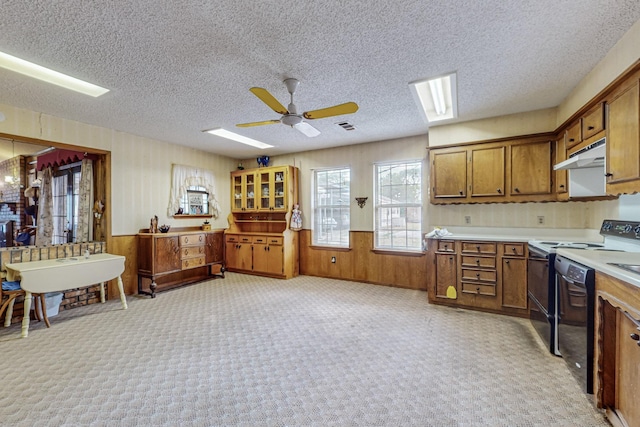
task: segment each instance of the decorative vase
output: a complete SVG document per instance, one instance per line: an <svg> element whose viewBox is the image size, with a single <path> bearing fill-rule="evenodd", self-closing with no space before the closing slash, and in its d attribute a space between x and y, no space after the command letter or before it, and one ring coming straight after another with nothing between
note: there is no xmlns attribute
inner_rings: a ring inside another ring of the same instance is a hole
<svg viewBox="0 0 640 427"><path fill-rule="evenodd" d="M268 156L264 155L266 156L261 156L257 158L257 162L260 167L264 166L264 167L268 166L268 164L270 160L269 156Z"/></svg>

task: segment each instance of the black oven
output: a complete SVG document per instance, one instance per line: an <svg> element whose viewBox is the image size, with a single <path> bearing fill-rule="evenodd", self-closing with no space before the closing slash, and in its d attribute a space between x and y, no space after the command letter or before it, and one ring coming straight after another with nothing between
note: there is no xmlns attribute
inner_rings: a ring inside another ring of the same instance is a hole
<svg viewBox="0 0 640 427"><path fill-rule="evenodd" d="M591 268L582 265L562 256L557 255L554 264L557 278L558 298L557 308L558 330L557 334L559 350L572 373L587 393L593 393L594 329L595 271Z"/></svg>
<svg viewBox="0 0 640 427"><path fill-rule="evenodd" d="M558 348L556 316L556 294L554 266L555 253L545 252L529 245L529 249L528 268L527 272L528 278L528 294L530 319L533 326L551 353L555 355L560 355Z"/></svg>

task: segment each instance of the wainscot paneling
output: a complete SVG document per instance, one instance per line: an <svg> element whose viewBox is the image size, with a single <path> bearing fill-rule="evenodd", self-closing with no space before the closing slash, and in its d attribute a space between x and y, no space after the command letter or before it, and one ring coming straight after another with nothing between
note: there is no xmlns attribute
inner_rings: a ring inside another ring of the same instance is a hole
<svg viewBox="0 0 640 427"><path fill-rule="evenodd" d="M113 236L107 240L107 252L113 254L126 256L125 269L121 277L123 282L124 290L126 295L132 295L137 294L137 244L136 235L125 235L121 236ZM109 284L108 289L108 295L109 299L119 298L119 294L116 281L112 280Z"/></svg>
<svg viewBox="0 0 640 427"><path fill-rule="evenodd" d="M373 232L357 231L350 232L351 249L334 248L311 246L311 230L301 230L300 235L300 274L346 280L358 281L375 284L419 290L426 290L426 277L427 261L424 253L411 254L391 253L383 253L379 251L373 251ZM336 263L331 262L332 257L336 257Z"/></svg>

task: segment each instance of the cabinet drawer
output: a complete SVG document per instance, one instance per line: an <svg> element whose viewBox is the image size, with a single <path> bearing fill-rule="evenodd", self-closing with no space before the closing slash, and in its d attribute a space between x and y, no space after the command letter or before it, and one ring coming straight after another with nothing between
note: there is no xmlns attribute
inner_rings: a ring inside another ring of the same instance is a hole
<svg viewBox="0 0 640 427"><path fill-rule="evenodd" d="M493 268L497 267L496 266L496 262L495 257L489 257L467 256L462 256L462 266L465 267Z"/></svg>
<svg viewBox="0 0 640 427"><path fill-rule="evenodd" d="M256 236L252 238L252 243L257 244L266 244L268 240L268 238L264 236Z"/></svg>
<svg viewBox="0 0 640 427"><path fill-rule="evenodd" d="M497 275L495 270L488 270L468 269L462 268L462 280L472 281L489 282L495 283L496 281Z"/></svg>
<svg viewBox="0 0 640 427"><path fill-rule="evenodd" d="M235 235L226 235L226 242L229 243L235 243L239 242L239 236Z"/></svg>
<svg viewBox="0 0 640 427"><path fill-rule="evenodd" d="M205 243L205 234L204 233L200 233L196 234L180 235L180 245L182 246L201 245Z"/></svg>
<svg viewBox="0 0 640 427"><path fill-rule="evenodd" d="M268 237L267 240L269 245L283 245L284 241L283 242L283 237Z"/></svg>
<svg viewBox="0 0 640 427"><path fill-rule="evenodd" d="M603 130L604 130L604 112L603 103L599 103L595 108L591 110L586 114L582 120L582 139L585 140Z"/></svg>
<svg viewBox="0 0 640 427"><path fill-rule="evenodd" d="M468 294L474 294L490 296L496 296L496 286L491 284L484 284L476 283L462 282L462 292Z"/></svg>
<svg viewBox="0 0 640 427"><path fill-rule="evenodd" d="M455 252L455 242L450 240L438 240L437 245L437 251L440 252Z"/></svg>
<svg viewBox="0 0 640 427"><path fill-rule="evenodd" d="M480 242L462 242L462 253L487 254L496 254L496 243Z"/></svg>
<svg viewBox="0 0 640 427"><path fill-rule="evenodd" d="M506 256L524 256L525 250L524 243L506 243L508 244L503 244L503 254Z"/></svg>
<svg viewBox="0 0 640 427"><path fill-rule="evenodd" d="M568 149L578 144L582 141L581 130L581 122L579 121L575 124L566 130L566 148Z"/></svg>
<svg viewBox="0 0 640 427"><path fill-rule="evenodd" d="M181 250L181 259L190 258L201 256L205 256L205 247L201 245L202 246L196 246L182 247Z"/></svg>
<svg viewBox="0 0 640 427"><path fill-rule="evenodd" d="M182 260L182 270L184 270L199 267L205 265L205 258L204 256L200 256L198 257L190 258Z"/></svg>

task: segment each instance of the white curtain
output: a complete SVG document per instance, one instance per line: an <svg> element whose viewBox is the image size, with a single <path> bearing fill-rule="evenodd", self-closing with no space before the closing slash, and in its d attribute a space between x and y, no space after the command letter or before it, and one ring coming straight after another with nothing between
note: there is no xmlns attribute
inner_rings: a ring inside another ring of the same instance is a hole
<svg viewBox="0 0 640 427"><path fill-rule="evenodd" d="M42 181L40 189L40 196L39 200L38 213L36 237L36 245L41 246L50 246L53 242L53 206L52 183L52 171L51 167L48 167L42 171Z"/></svg>
<svg viewBox="0 0 640 427"><path fill-rule="evenodd" d="M168 212L168 216L174 216L180 207L180 201L187 193L188 188L194 186L204 187L209 196L209 212L214 218L218 218L219 214L219 205L215 195L215 186L214 188L215 179L213 173L210 171L182 165L172 164L172 182Z"/></svg>
<svg viewBox="0 0 640 427"><path fill-rule="evenodd" d="M93 174L92 159L82 159L80 176L79 191L77 228L77 232L75 238L75 242L88 242L93 240L92 231L92 218L93 196Z"/></svg>

